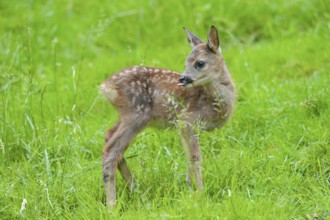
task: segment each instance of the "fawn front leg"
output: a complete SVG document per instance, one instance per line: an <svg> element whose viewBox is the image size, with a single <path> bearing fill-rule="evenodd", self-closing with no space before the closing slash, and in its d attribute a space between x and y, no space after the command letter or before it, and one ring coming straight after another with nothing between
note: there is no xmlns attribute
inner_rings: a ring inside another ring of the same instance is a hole
<svg viewBox="0 0 330 220"><path fill-rule="evenodd" d="M188 161L187 168L186 181L191 187L192 181L192 176L196 177L194 178L197 183L198 188L201 190L203 189L202 170L202 155L201 153L197 134L196 134L191 126L187 126L186 129L181 130L181 134L185 148L187 156Z"/></svg>

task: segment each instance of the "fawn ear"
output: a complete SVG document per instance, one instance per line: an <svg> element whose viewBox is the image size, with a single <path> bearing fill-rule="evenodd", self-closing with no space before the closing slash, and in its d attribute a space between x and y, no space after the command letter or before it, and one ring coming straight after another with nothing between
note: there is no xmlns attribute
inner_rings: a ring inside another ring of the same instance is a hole
<svg viewBox="0 0 330 220"><path fill-rule="evenodd" d="M219 41L217 29L212 25L208 36L208 42L207 44L208 46L213 52L218 53L219 53L219 49L220 43Z"/></svg>
<svg viewBox="0 0 330 220"><path fill-rule="evenodd" d="M191 46L193 48L199 44L203 43L203 41L201 40L196 36L184 27L182 28L185 30L189 43Z"/></svg>

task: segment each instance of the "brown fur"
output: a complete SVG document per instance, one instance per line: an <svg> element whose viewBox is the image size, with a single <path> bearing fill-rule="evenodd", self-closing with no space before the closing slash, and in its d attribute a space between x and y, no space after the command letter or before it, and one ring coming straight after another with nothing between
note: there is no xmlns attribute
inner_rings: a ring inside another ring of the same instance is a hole
<svg viewBox="0 0 330 220"><path fill-rule="evenodd" d="M217 31L212 25L208 38L208 44L202 41L189 31L185 29L189 42L193 48L186 61L186 69L184 75L192 79L193 83L183 86L177 83L182 74L169 70L151 67L137 66L125 69L112 76L101 85L100 89L111 103L119 112L120 118L116 125L107 132L105 136L106 144L103 151L103 172L107 204L111 207L115 204L116 198L115 180L117 167L129 186L134 188L134 181L124 158L124 154L130 143L139 132L148 125L165 127L172 126L179 127L188 158L186 181L191 184L193 179L199 188L203 189L202 172L201 167L202 157L196 132L196 125L205 130L210 130L223 126L230 117L234 107L235 92L233 83L220 51ZM197 62L202 60L206 63L202 68L195 66Z"/></svg>

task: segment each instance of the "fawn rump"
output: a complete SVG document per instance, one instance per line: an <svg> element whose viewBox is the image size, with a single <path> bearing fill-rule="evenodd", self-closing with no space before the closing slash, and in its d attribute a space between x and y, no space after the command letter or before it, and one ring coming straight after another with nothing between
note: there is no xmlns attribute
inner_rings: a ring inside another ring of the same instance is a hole
<svg viewBox="0 0 330 220"><path fill-rule="evenodd" d="M119 112L120 118L116 124L105 133L105 146L103 150L103 174L107 205L111 208L116 202L116 191L115 184L117 167L131 190L134 186L134 180L124 157L124 153L135 136L148 125L165 127L176 126L180 131L187 155L187 168L186 181L190 186L193 182L199 189L203 189L202 171L201 166L202 158L197 131L201 129L210 130L223 126L232 114L234 106L235 91L232 79L221 54L220 45L216 28L211 26L207 43L205 43L188 30L184 28L192 50L186 60L186 68L184 74L165 69L142 66L136 66L124 69L113 75L100 85L100 89L107 99Z"/></svg>

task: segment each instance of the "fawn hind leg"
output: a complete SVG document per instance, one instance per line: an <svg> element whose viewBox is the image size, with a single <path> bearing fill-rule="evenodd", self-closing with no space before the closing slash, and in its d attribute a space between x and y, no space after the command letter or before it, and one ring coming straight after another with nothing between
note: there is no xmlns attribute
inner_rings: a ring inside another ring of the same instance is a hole
<svg viewBox="0 0 330 220"><path fill-rule="evenodd" d="M126 161L124 157L123 158L118 165L118 168L121 174L121 175L125 181L129 188L131 192L132 192L135 187L135 184L134 179L130 171Z"/></svg>
<svg viewBox="0 0 330 220"><path fill-rule="evenodd" d="M115 186L116 176L116 171L118 167L125 180L132 186L133 180L132 176L127 166L126 162L123 158L125 150L126 150L130 143L140 130L145 127L149 119L140 115L133 115L133 116L122 119L111 129L107 132L106 137L107 141L105 146L103 150L103 174L107 205L113 207L115 203L116 199L116 190Z"/></svg>
<svg viewBox="0 0 330 220"><path fill-rule="evenodd" d="M121 175L130 189L132 191L135 186L134 180L129 168L125 159L123 155L123 157L122 159L118 164L118 168L121 174ZM115 126L108 130L105 135L105 140L106 144L109 139L114 133L118 128L120 124L120 122L118 122ZM124 148L126 149L129 147L127 146Z"/></svg>

